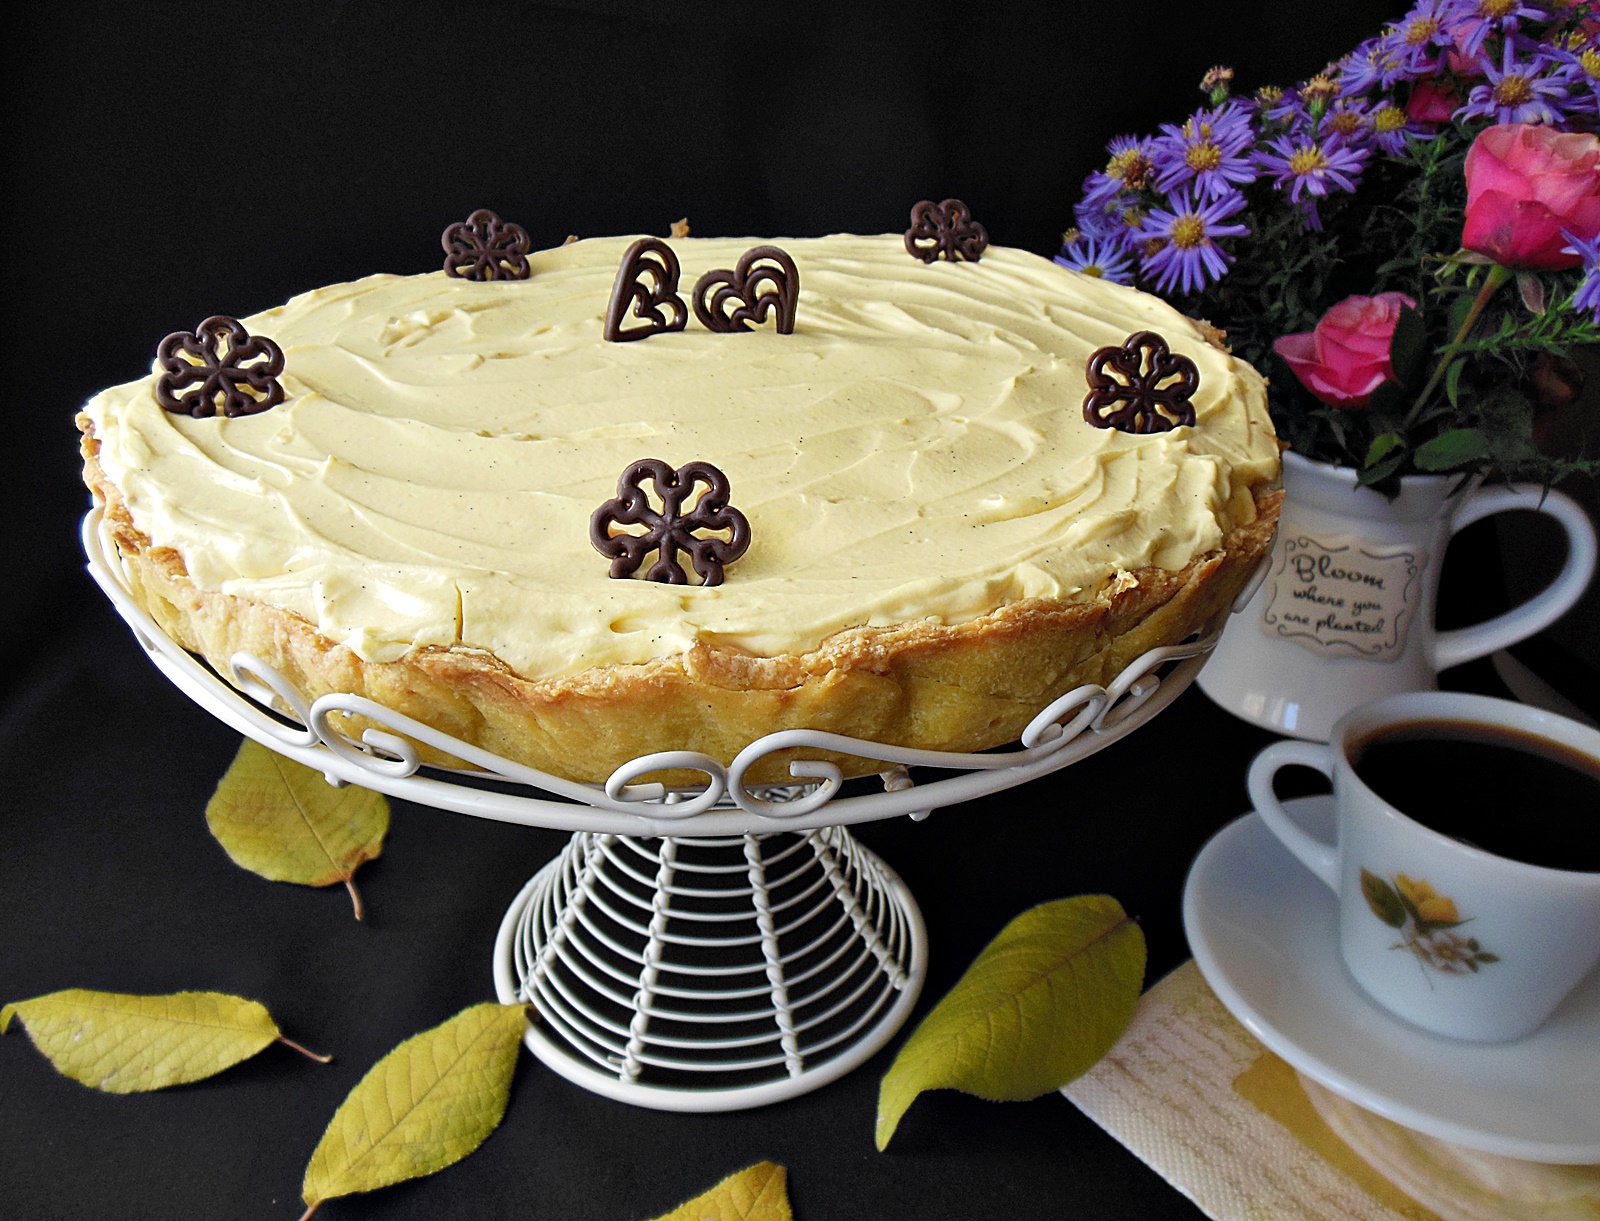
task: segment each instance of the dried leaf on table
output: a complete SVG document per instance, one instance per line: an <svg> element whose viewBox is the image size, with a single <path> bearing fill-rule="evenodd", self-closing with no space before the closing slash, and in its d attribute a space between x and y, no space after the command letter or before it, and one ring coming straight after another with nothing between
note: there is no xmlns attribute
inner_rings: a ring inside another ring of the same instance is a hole
<svg viewBox="0 0 1600 1221"><path fill-rule="evenodd" d="M357 920L362 917L362 904L352 879L356 868L379 855L389 824L389 806L383 795L357 786L337 788L328 784L321 773L284 757L247 738L208 804L205 816L212 833L237 865L270 880L320 887L342 882L350 892Z"/></svg>
<svg viewBox="0 0 1600 1221"><path fill-rule="evenodd" d="M934 1007L903 1046L881 1083L876 1130L876 1146L883 1151L915 1097L927 1089L954 1088L993 1101L1030 1099L1059 1088L1086 1071L1109 1050L1130 1019L1142 985L1146 954L1143 933L1111 896L1086 895L1045 903L1020 914L983 950L950 992Z"/></svg>
<svg viewBox="0 0 1600 1221"><path fill-rule="evenodd" d="M0 1009L0 1034L6 1030L14 1014L21 1021L35 1045L59 1072L92 1088L111 1093L143 1092L204 1079L251 1057L277 1040L315 1059L328 1060L283 1037L266 1008L256 1002L221 993L193 992L147 996L70 989L7 1005Z"/></svg>
<svg viewBox="0 0 1600 1221"><path fill-rule="evenodd" d="M486 1003L473 1006L438 1026L406 1040L377 1062L338 1108L307 1166L302 1193L309 1217L327 1199L369 1191L439 1171L471 1153L494 1131L503 1117L527 1019L526 1006Z"/></svg>
<svg viewBox="0 0 1600 1221"><path fill-rule="evenodd" d="M786 1191L786 1171L784 1167L770 1162L761 1162L727 1177L709 1190L660 1217L655 1221L791 1221L792 1215Z"/></svg>

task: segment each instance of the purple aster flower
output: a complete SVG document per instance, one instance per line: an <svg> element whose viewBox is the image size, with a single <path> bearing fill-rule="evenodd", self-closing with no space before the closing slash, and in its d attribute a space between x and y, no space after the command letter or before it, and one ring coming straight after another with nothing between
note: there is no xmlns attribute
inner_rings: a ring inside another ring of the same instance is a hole
<svg viewBox="0 0 1600 1221"><path fill-rule="evenodd" d="M1379 149L1396 157L1405 153L1407 137L1432 138L1437 134L1426 125L1411 120L1404 110L1385 100L1367 116L1373 141Z"/></svg>
<svg viewBox="0 0 1600 1221"><path fill-rule="evenodd" d="M1386 70L1398 66L1399 62L1384 38L1373 38L1361 43L1340 62L1340 90L1347 95L1361 94L1382 83Z"/></svg>
<svg viewBox="0 0 1600 1221"><path fill-rule="evenodd" d="M1119 284L1130 284L1132 280L1132 256L1121 242L1082 234L1064 244L1053 261L1059 265Z"/></svg>
<svg viewBox="0 0 1600 1221"><path fill-rule="evenodd" d="M1103 204L1115 198L1122 190L1122 184L1102 171L1093 171L1084 179L1082 201L1093 206Z"/></svg>
<svg viewBox="0 0 1600 1221"><path fill-rule="evenodd" d="M1309 110L1296 88L1279 90L1279 96L1269 103L1264 104L1262 116L1265 121L1264 128L1279 129L1286 127L1296 129L1309 127L1311 123Z"/></svg>
<svg viewBox="0 0 1600 1221"><path fill-rule="evenodd" d="M1280 137L1269 142L1270 152L1257 153L1257 160L1262 170L1274 176L1275 185L1282 189L1287 188L1291 202L1299 203L1304 194L1323 198L1334 188L1352 192L1369 154L1368 150L1348 147L1339 137L1313 138L1308 135L1299 137ZM1319 228L1313 206L1311 213L1313 228Z"/></svg>
<svg viewBox="0 0 1600 1221"><path fill-rule="evenodd" d="M1146 220L1149 210L1147 205L1137 200L1127 201L1115 217L1117 227L1112 234L1113 238L1131 245L1136 239L1138 232Z"/></svg>
<svg viewBox="0 0 1600 1221"><path fill-rule="evenodd" d="M1095 207L1082 200L1074 206L1074 227L1086 234L1097 237L1106 237L1117 231L1118 226L1115 220L1104 207Z"/></svg>
<svg viewBox="0 0 1600 1221"><path fill-rule="evenodd" d="M1567 90L1567 103L1565 108L1569 115L1584 114L1600 119L1600 46L1580 32L1572 35L1573 41L1566 47L1552 48L1550 53L1556 65L1553 75L1563 83Z"/></svg>
<svg viewBox="0 0 1600 1221"><path fill-rule="evenodd" d="M1143 190L1151 185L1155 167L1151 158L1150 145L1152 141L1131 136L1120 136L1112 140L1107 148L1110 156L1105 170L1093 172L1085 182L1085 200L1097 204L1102 204L1114 198L1123 190Z"/></svg>
<svg viewBox="0 0 1600 1221"><path fill-rule="evenodd" d="M1443 66L1444 48L1452 40L1448 31L1451 24L1469 18L1473 7L1469 4L1464 8L1460 0L1423 0L1380 38L1373 58L1383 85L1387 87L1399 82L1436 74Z"/></svg>
<svg viewBox="0 0 1600 1221"><path fill-rule="evenodd" d="M1258 176L1247 152L1255 137L1249 107L1234 101L1219 108L1198 111L1180 127L1164 123L1161 135L1151 140L1151 155L1157 170L1156 188L1166 194L1189 183L1202 197L1221 198L1239 185L1251 183Z"/></svg>
<svg viewBox="0 0 1600 1221"><path fill-rule="evenodd" d="M1570 231L1563 229L1562 234L1570 242L1565 252L1581 256L1584 275L1571 301L1573 309L1592 311L1596 323L1600 323L1600 234L1586 242L1578 238Z"/></svg>
<svg viewBox="0 0 1600 1221"><path fill-rule="evenodd" d="M1530 124L1560 122L1560 112L1550 103L1565 99L1568 87L1557 75L1547 74L1553 62L1548 51L1534 44L1518 45L1521 40L1509 36L1505 42L1500 68L1484 63L1487 83L1473 87L1466 104L1456 111L1457 118L1475 117L1488 118L1499 124L1519 123ZM1532 52L1526 61L1518 62L1516 56L1519 48Z"/></svg>
<svg viewBox="0 0 1600 1221"><path fill-rule="evenodd" d="M1215 244L1218 238L1247 235L1247 225L1225 222L1247 206L1242 193L1235 191L1209 202L1199 199L1187 188L1168 198L1172 208L1153 207L1136 237L1143 250L1141 269L1145 275L1154 278L1159 291L1199 292L1226 273L1234 258Z"/></svg>
<svg viewBox="0 0 1600 1221"><path fill-rule="evenodd" d="M1117 238L1138 225L1143 216L1135 196L1125 191L1100 202L1081 200L1074 208L1075 223L1083 233L1093 237L1107 239ZM1135 220L1128 220L1130 213L1135 215Z"/></svg>
<svg viewBox="0 0 1600 1221"><path fill-rule="evenodd" d="M1465 56L1476 57L1490 34L1502 33L1511 34L1519 30L1521 19L1546 20L1549 15L1542 9L1518 0L1464 0L1457 12L1447 23L1447 31L1456 48Z"/></svg>
<svg viewBox="0 0 1600 1221"><path fill-rule="evenodd" d="M1268 85L1259 87L1252 98L1244 104L1254 106L1260 116L1264 116L1280 104L1283 100L1285 92L1282 87Z"/></svg>
<svg viewBox="0 0 1600 1221"><path fill-rule="evenodd" d="M1337 99L1350 91L1332 77L1338 65L1331 65L1328 71L1316 75L1294 88L1282 91L1277 101L1265 109L1264 116L1269 124L1287 128L1292 131L1309 130Z"/></svg>
<svg viewBox="0 0 1600 1221"><path fill-rule="evenodd" d="M1365 148L1375 142L1375 133L1371 121L1372 111L1368 103L1359 99L1340 98L1323 116L1318 129L1326 136L1337 137L1346 147Z"/></svg>

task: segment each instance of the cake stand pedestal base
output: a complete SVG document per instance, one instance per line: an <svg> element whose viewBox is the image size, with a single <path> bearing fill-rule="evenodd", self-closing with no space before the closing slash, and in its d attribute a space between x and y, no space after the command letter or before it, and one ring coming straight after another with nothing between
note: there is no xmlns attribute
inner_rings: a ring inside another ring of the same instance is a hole
<svg viewBox="0 0 1600 1221"><path fill-rule="evenodd" d="M655 1109L704 1112L744 1109L795 1097L839 1078L874 1054L906 1020L925 979L928 948L920 909L895 872L840 826L814 830L719 837L640 837L582 832L520 892L500 927L493 964L501 1003L530 1002L539 1013L525 1040L532 1053L566 1079L607 1097Z"/></svg>

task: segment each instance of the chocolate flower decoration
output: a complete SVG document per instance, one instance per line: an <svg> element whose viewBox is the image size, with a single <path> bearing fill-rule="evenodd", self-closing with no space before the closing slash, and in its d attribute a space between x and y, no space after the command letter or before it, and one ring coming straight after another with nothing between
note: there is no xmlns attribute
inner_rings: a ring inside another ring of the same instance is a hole
<svg viewBox="0 0 1600 1221"><path fill-rule="evenodd" d="M675 469L660 459L644 459L629 465L618 480L617 497L602 504L591 517L590 538L596 549L612 559L609 576L622 579L633 574L651 550L659 552L657 561L644 576L646 580L687 585L687 576L677 560L679 550L688 552L704 586L720 585L724 567L742 556L750 544L750 527L743 514L728 505L730 490L726 476L714 464L695 460ZM699 483L707 486L691 512L684 513L682 507ZM662 510L654 510L642 485L645 480L653 481ZM613 526L646 526L644 534L611 533ZM696 530L730 532L728 539L696 536Z"/></svg>
<svg viewBox="0 0 1600 1221"><path fill-rule="evenodd" d="M792 334L794 327L799 287L798 271L791 257L777 246L764 245L751 248L741 256L734 269L716 269L703 274L694 286L693 303L696 316L703 325L715 332L750 331L752 323L761 324L769 312L776 311L776 329L779 334Z"/></svg>
<svg viewBox="0 0 1600 1221"><path fill-rule="evenodd" d="M1200 384L1197 367L1189 357L1172 353L1165 339L1155 332L1142 331L1129 336L1123 346L1097 349L1087 361L1086 378L1090 389L1083 402L1084 419L1093 426L1138 434L1164 432L1180 425L1193 426L1197 419L1190 399Z"/></svg>
<svg viewBox="0 0 1600 1221"><path fill-rule="evenodd" d="M441 245L446 254L444 269L449 276L477 281L489 281L501 279L526 279L532 274L527 258L531 245L528 232L519 225L504 221L490 209L477 209L465 221L449 225L441 236Z"/></svg>
<svg viewBox="0 0 1600 1221"><path fill-rule="evenodd" d="M984 226L973 221L968 206L958 199L947 199L937 205L926 199L915 204L910 213L911 225L905 232L905 246L908 253L930 264L942 255L948 261L977 261L990 242Z"/></svg>
<svg viewBox="0 0 1600 1221"><path fill-rule="evenodd" d="M263 412L284 401L285 393L277 377L284 369L284 353L269 337L251 335L237 319L218 315L203 320L193 332L175 332L165 337L158 346L155 360L160 371L155 390L156 401L165 410L201 418L213 417L220 409L227 418Z"/></svg>
<svg viewBox="0 0 1600 1221"><path fill-rule="evenodd" d="M636 241L626 250L615 280L603 327L603 338L608 341L622 342L645 338L657 333L683 330L686 325L688 310L677 290L681 267L674 252L660 239L648 237ZM622 323L631 302L635 317L647 320L647 325L623 329ZM671 312L671 322L663 315L663 308Z"/></svg>

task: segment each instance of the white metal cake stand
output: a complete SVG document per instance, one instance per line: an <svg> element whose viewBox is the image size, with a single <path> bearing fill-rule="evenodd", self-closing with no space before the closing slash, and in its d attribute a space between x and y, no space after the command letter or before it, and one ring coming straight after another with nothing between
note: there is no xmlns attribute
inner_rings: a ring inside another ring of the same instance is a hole
<svg viewBox="0 0 1600 1221"><path fill-rule="evenodd" d="M196 703L239 732L324 774L332 785L355 783L399 798L478 817L575 832L565 850L536 874L510 906L495 943L493 970L500 1001L532 1003L540 1016L526 1037L531 1052L562 1076L606 1097L658 1109L713 1112L763 1105L812 1090L847 1073L875 1053L907 1019L925 978L928 948L920 910L894 871L846 831L847 825L904 815L921 820L933 810L1012 787L1066 767L1134 731L1168 705L1193 681L1221 632L1142 654L1108 686L1083 685L1043 708L1008 752L973 754L913 750L804 729L776 732L751 743L727 765L700 752L674 751L642 755L616 770L603 787L579 784L503 759L359 696L330 693L307 705L278 673L249 654L235 653L226 679L171 640L135 601L98 507L83 520L82 538L90 572L159 670ZM773 751L815 747L883 762L879 790L846 795L840 769L828 762L792 762L793 785L746 785L749 768ZM674 792L636 778L668 768L698 771L704 784ZM473 772L421 767L413 741L465 760ZM382 726L353 737L340 727L350 713ZM943 779L913 780L910 767L954 771ZM1263 566L1235 605L1243 605L1266 570Z"/></svg>

